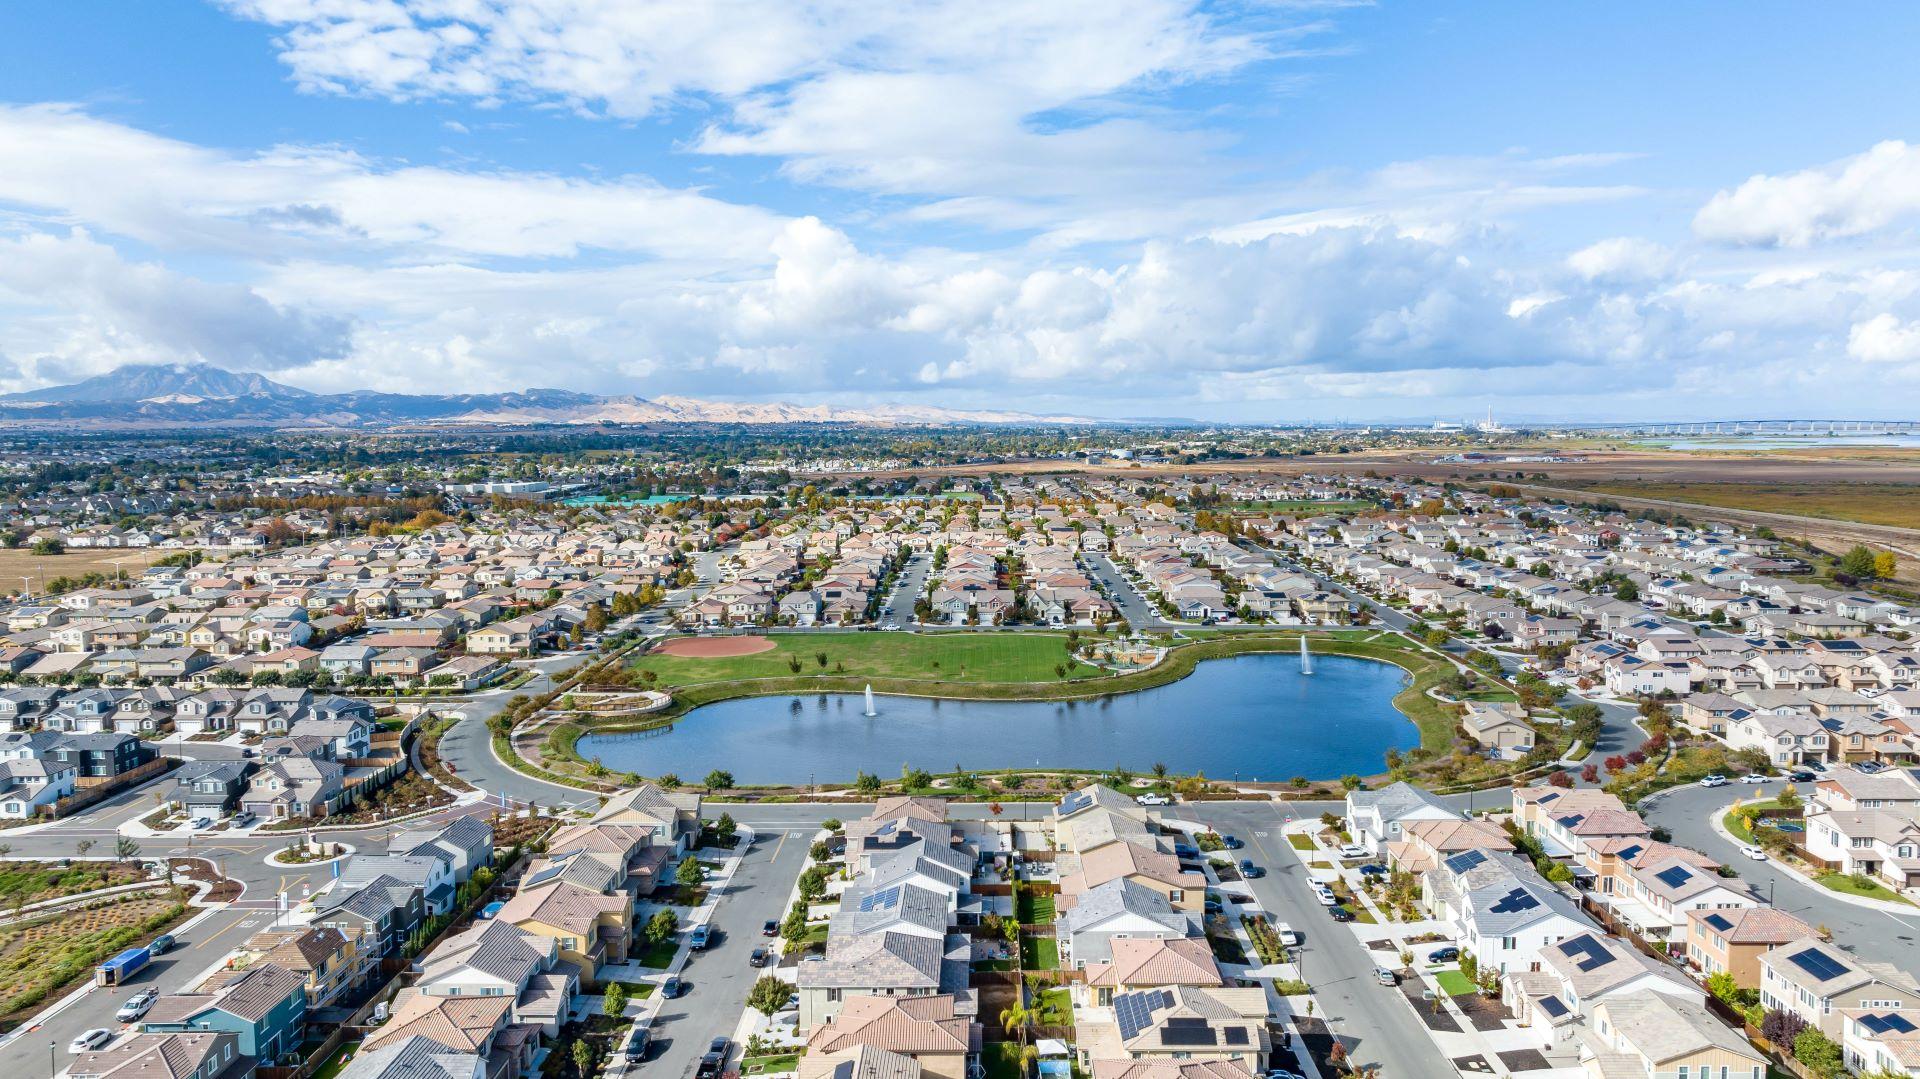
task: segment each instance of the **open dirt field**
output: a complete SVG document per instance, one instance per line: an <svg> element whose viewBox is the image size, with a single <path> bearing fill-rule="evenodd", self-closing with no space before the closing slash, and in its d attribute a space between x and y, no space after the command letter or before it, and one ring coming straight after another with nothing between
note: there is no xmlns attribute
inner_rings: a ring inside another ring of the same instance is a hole
<svg viewBox="0 0 1920 1079"><path fill-rule="evenodd" d="M115 558L120 561L120 570L132 576L172 552L158 549L89 549L56 555L36 555L26 548L0 548L0 592L16 592L22 584L21 576L31 577L34 590L39 591L47 581L60 576L78 577L90 572L113 573Z"/></svg>
<svg viewBox="0 0 1920 1079"><path fill-rule="evenodd" d="M667 641L653 650L653 654L689 658L725 658L751 655L772 650L775 644L770 639L760 636L680 638Z"/></svg>

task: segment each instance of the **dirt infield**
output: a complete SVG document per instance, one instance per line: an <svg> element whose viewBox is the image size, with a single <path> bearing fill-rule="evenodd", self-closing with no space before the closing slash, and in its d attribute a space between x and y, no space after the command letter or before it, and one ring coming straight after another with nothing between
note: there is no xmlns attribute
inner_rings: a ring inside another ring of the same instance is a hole
<svg viewBox="0 0 1920 1079"><path fill-rule="evenodd" d="M731 637L694 637L678 638L665 642L653 651L658 654L692 658L719 658L749 655L774 649L774 641L762 636L735 636Z"/></svg>

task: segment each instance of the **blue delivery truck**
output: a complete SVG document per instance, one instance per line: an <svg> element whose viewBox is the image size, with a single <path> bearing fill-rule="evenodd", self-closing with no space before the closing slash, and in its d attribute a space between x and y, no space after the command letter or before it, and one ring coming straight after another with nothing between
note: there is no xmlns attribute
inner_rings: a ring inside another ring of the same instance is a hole
<svg viewBox="0 0 1920 1079"><path fill-rule="evenodd" d="M97 966L95 977L96 985L109 986L124 984L148 965L152 957L150 950L144 946L125 950Z"/></svg>

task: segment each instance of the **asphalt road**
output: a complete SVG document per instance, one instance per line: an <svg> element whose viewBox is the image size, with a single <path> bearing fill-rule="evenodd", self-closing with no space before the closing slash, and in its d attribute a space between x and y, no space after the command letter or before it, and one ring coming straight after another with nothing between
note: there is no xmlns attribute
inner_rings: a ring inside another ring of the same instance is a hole
<svg viewBox="0 0 1920 1079"><path fill-rule="evenodd" d="M1830 928L1839 947L1867 958L1890 962L1907 971L1920 971L1920 908L1898 915L1847 903L1827 890L1767 862L1754 861L1741 855L1738 848L1713 829L1709 821L1729 808L1736 798L1754 799L1776 795L1781 785L1780 781L1756 786L1738 785L1716 788L1694 786L1675 788L1642 807L1648 822L1668 828L1677 844L1699 850L1734 868L1764 899L1814 925Z"/></svg>
<svg viewBox="0 0 1920 1079"><path fill-rule="evenodd" d="M1129 626L1135 630L1168 630L1178 628L1177 624L1166 620L1159 612L1126 577L1124 573L1107 555L1097 552L1085 552L1082 557L1086 567L1097 582L1105 589L1109 601L1113 603Z"/></svg>
<svg viewBox="0 0 1920 1079"><path fill-rule="evenodd" d="M156 985L164 993L187 990L247 936L270 925L274 915L266 910L228 909L213 911L191 929L175 934L181 945L155 960L124 987L94 988L36 1029L22 1028L0 1045L0 1073L16 1079L49 1074L49 1045L59 1069L65 1069L72 1059L66 1048L73 1037L85 1030L100 1026L118 1032L129 1026L115 1021L113 1014L131 995Z"/></svg>
<svg viewBox="0 0 1920 1079"><path fill-rule="evenodd" d="M652 1025L653 1045L641 1069L656 1079L680 1079L692 1076L712 1037L733 1035L752 986L767 971L749 966L751 949L771 943L760 932L764 922L784 917L789 895L805 863L817 819L813 823L790 828L756 828L757 836L718 903L712 923L718 934L706 950L692 954L681 975L687 989L679 998L664 1002ZM782 980L793 982L790 969ZM736 1059L741 1049L737 1044L732 1050Z"/></svg>
<svg viewBox="0 0 1920 1079"><path fill-rule="evenodd" d="M933 557L929 554L917 554L910 558L897 577L893 590L882 605L883 609L889 607L893 610L891 614L881 613L878 620L883 624L909 625L914 622L916 604L925 593L929 576L933 569Z"/></svg>

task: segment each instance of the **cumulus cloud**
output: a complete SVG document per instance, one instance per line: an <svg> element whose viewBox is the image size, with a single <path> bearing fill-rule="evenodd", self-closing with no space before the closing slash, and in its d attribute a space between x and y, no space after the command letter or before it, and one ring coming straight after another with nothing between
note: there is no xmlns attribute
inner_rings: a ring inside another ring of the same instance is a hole
<svg viewBox="0 0 1920 1079"><path fill-rule="evenodd" d="M1694 231L1706 239L1738 244L1804 247L1823 241L1864 236L1909 220L1920 208L1920 147L1889 139L1863 153L1824 165L1784 175L1756 175L1737 187L1717 193L1694 217Z"/></svg>
<svg viewBox="0 0 1920 1079"><path fill-rule="evenodd" d="M1848 356L1867 362L1881 364L1891 363L1910 364L1920 360L1920 321L1909 322L1889 313L1881 313L1850 327L1847 344Z"/></svg>
<svg viewBox="0 0 1920 1079"><path fill-rule="evenodd" d="M533 173L387 165L335 147L283 146L252 154L229 154L93 117L71 105L0 106L0 198L151 243L244 252L327 247L484 257L561 258L595 250L685 259L741 260L762 256L783 219L758 207L730 204L695 191L668 189L645 177L592 180Z"/></svg>
<svg viewBox="0 0 1920 1079"><path fill-rule="evenodd" d="M247 286L202 281L154 264L127 263L112 248L77 230L66 237L35 233L0 242L0 294L50 306L66 316L57 340L41 341L42 348L95 370L130 360L193 358L241 369L274 370L293 368L345 355L351 346L351 324L346 318L274 304Z"/></svg>
<svg viewBox="0 0 1920 1079"><path fill-rule="evenodd" d="M1568 268L1589 281L1617 282L1654 280L1664 276L1672 268L1673 253L1664 246L1639 237L1617 237L1601 241L1573 253L1567 260Z"/></svg>

